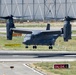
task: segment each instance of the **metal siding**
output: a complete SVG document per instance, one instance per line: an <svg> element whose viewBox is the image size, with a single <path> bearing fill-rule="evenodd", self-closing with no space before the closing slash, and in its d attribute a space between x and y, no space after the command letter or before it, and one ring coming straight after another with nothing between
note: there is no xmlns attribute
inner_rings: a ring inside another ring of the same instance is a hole
<svg viewBox="0 0 76 75"><path fill-rule="evenodd" d="M64 18L66 16L71 16L76 17L76 8L75 10L76 4L76 0L67 0L67 6L65 3L66 0L1 0L0 7L0 11L1 9L0 14L2 16L4 16L12 14L16 16L28 16L24 18L26 19L37 20L41 19L39 20L50 19L51 17L56 18Z"/></svg>

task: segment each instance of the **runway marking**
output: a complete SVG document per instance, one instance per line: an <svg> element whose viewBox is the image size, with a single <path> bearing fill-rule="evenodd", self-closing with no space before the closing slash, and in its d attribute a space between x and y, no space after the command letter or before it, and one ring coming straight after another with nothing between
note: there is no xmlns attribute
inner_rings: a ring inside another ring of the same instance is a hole
<svg viewBox="0 0 76 75"><path fill-rule="evenodd" d="M19 55L12 55L12 57L19 57Z"/></svg>
<svg viewBox="0 0 76 75"><path fill-rule="evenodd" d="M25 64L23 64L24 66L28 68L37 73L40 75L45 75L41 73L33 68L30 67Z"/></svg>
<svg viewBox="0 0 76 75"><path fill-rule="evenodd" d="M67 62L72 61L76 61L76 58L70 58L68 59L0 59L0 61L18 61L16 62L20 61L33 62L60 62L69 61Z"/></svg>
<svg viewBox="0 0 76 75"><path fill-rule="evenodd" d="M21 44L17 44L13 43L14 44L6 44L3 46L12 47L17 47L21 46Z"/></svg>
<svg viewBox="0 0 76 75"><path fill-rule="evenodd" d="M76 57L76 55L66 55L64 56L72 57Z"/></svg>

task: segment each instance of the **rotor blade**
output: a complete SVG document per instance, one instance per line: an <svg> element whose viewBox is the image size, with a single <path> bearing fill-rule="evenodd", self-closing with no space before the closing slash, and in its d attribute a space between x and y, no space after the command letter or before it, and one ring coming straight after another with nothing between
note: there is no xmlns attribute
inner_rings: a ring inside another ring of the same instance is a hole
<svg viewBox="0 0 76 75"><path fill-rule="evenodd" d="M0 18L4 19L8 19L10 17L8 16L4 17L0 17Z"/></svg>
<svg viewBox="0 0 76 75"><path fill-rule="evenodd" d="M76 18L70 17L71 16L66 16L65 19L65 21L71 21L76 20Z"/></svg>
<svg viewBox="0 0 76 75"><path fill-rule="evenodd" d="M8 16L4 16L6 17L2 16L0 18L5 19L13 18L14 19L21 19L27 17L31 17L29 16L15 16L12 15Z"/></svg>
<svg viewBox="0 0 76 75"><path fill-rule="evenodd" d="M3 17L5 16L0 16L0 18L5 19L13 18L13 15L9 15L11 16L7 16Z"/></svg>
<svg viewBox="0 0 76 75"><path fill-rule="evenodd" d="M29 16L13 16L13 19L22 19L26 17L31 17Z"/></svg>

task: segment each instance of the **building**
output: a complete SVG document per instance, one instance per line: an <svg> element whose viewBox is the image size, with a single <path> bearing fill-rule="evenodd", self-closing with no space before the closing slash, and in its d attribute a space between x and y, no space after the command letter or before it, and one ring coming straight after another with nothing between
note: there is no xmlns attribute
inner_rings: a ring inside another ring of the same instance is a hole
<svg viewBox="0 0 76 75"><path fill-rule="evenodd" d="M66 16L71 16L76 17L76 7L75 9L76 5L76 0L0 0L0 16L6 16L11 14L15 16L21 16L26 19L31 20L44 20L49 19L50 21L50 18L64 18Z"/></svg>

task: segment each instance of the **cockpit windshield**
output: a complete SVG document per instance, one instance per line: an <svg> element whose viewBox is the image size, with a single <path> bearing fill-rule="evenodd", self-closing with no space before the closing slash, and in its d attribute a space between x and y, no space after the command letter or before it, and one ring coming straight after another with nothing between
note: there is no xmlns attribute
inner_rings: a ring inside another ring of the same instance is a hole
<svg viewBox="0 0 76 75"><path fill-rule="evenodd" d="M24 42L26 42L26 41L31 39L31 35L33 34L27 34L26 36L25 34Z"/></svg>

